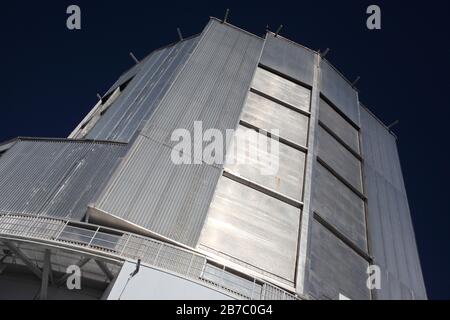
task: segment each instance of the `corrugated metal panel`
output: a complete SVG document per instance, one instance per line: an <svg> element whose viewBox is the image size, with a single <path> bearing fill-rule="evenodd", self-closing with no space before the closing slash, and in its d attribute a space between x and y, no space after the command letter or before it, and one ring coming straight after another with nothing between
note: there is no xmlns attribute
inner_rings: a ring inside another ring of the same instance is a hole
<svg viewBox="0 0 450 320"><path fill-rule="evenodd" d="M348 146L357 153L359 153L359 138L358 131L348 122L340 115L327 103L322 99L320 99L319 114L319 120L335 134Z"/></svg>
<svg viewBox="0 0 450 320"><path fill-rule="evenodd" d="M86 137L90 139L98 139L128 142L139 127L141 123L150 117L155 108L160 102L198 42L198 37L195 37L157 51L149 56L146 60L140 63L140 68L136 75L124 91L102 116L91 130Z"/></svg>
<svg viewBox="0 0 450 320"><path fill-rule="evenodd" d="M366 164L370 166L385 178L391 184L400 191L406 194L397 148L395 137L387 132L387 129L373 116L365 108L361 108L361 120L364 128L362 143L364 151L364 160Z"/></svg>
<svg viewBox="0 0 450 320"><path fill-rule="evenodd" d="M192 246L196 243L210 203L216 183L222 171L216 167L202 164L176 165L171 160L171 148L140 136L135 142L122 166L118 170L117 174L110 182L106 191L95 206L101 210L159 234Z"/></svg>
<svg viewBox="0 0 450 320"><path fill-rule="evenodd" d="M253 88L263 93L298 109L306 111L310 110L311 91L308 89L293 82L283 78L271 72L261 68L258 68L255 75L252 85Z"/></svg>
<svg viewBox="0 0 450 320"><path fill-rule="evenodd" d="M55 217L62 217L77 220L82 219L87 209L88 204L99 189L103 186L119 159L124 154L126 146L117 144L66 141L62 140L55 141L24 140L16 143L0 160L0 210L4 212L36 214Z"/></svg>
<svg viewBox="0 0 450 320"><path fill-rule="evenodd" d="M246 122L256 127L264 130L270 132L271 129L275 129L279 130L279 136L300 146L307 147L307 135L309 123L309 118L306 116L263 97L257 94L250 92L247 99L242 115L241 119Z"/></svg>
<svg viewBox="0 0 450 320"><path fill-rule="evenodd" d="M232 173L250 180L267 188L285 195L298 201L302 200L304 170L305 162L305 153L284 144L278 142L257 132L257 131L240 126L236 132L234 141L231 147L235 149L235 153L229 153L230 157L228 157L225 168ZM278 154L271 147L270 142L278 144Z"/></svg>
<svg viewBox="0 0 450 320"><path fill-rule="evenodd" d="M382 271L390 274L389 281L396 281L398 287L403 285L413 291L415 298L420 299L426 298L426 292L424 287L421 269L412 227L409 215L409 210L407 200L404 194L400 192L389 183L384 178L369 167L365 168L367 193L369 197L368 204L369 241L374 259L374 263L380 266ZM400 291L391 291L392 288L383 283L379 295L387 295L391 299L402 299L405 297L397 295Z"/></svg>
<svg viewBox="0 0 450 320"><path fill-rule="evenodd" d="M413 293L414 299L426 299L426 292L423 280L408 203L402 176L395 139L369 112L362 107L361 111L362 131L362 149L365 160L364 172L366 193L368 198L368 212L369 242L376 264L380 266L385 274L388 274L389 284L382 285L379 295L384 298L395 299L401 299L408 298Z"/></svg>
<svg viewBox="0 0 450 320"><path fill-rule="evenodd" d="M361 257L317 221L313 218L311 231L310 254L310 259L308 277L308 292L314 297L320 299L338 299L340 294L354 300L363 300L370 299L370 293L366 285L368 262Z"/></svg>
<svg viewBox="0 0 450 320"><path fill-rule="evenodd" d="M221 168L204 164L176 165L171 160L172 147L179 142L170 140L174 129L186 128L193 134L194 121L202 121L203 129L216 128L223 132L227 129L235 129L259 56L263 41L227 25L211 19L196 48L183 69L160 104L150 118L129 152L114 178L109 182L108 187L95 206L112 215L125 219L142 227L188 245L194 246L200 234L213 193L221 172Z"/></svg>
<svg viewBox="0 0 450 320"><path fill-rule="evenodd" d="M246 186L225 177L221 177L213 200L211 205L206 224L199 241L200 245L208 247L290 281L294 281L295 266L300 215L300 209L294 207Z"/></svg>
<svg viewBox="0 0 450 320"><path fill-rule="evenodd" d="M318 130L318 156L328 165L356 189L362 193L361 163L357 158L336 140L327 132L323 128L319 127Z"/></svg>
<svg viewBox="0 0 450 320"><path fill-rule="evenodd" d="M326 60L322 60L321 67L321 91L325 96L328 99L345 115L359 127L360 122L358 96L357 92L352 87Z"/></svg>
<svg viewBox="0 0 450 320"><path fill-rule="evenodd" d="M177 143L170 140L173 130L181 128L193 132L194 121L202 121L203 131L211 128L220 130L225 135L225 129L235 129L240 114L242 109L261 49L263 40L211 19L208 30L199 44L194 54L166 97L143 129L143 134L155 140L173 146Z"/></svg>
<svg viewBox="0 0 450 320"><path fill-rule="evenodd" d="M317 164L314 168L314 174L313 181L314 181L312 206L314 211L317 212L320 216L337 229L364 251L367 251L366 231L365 220L364 201L321 165Z"/></svg>
<svg viewBox="0 0 450 320"><path fill-rule="evenodd" d="M314 73L314 52L304 47L286 39L280 36L275 37L272 33L268 33L266 36L264 47L260 63L268 67L284 74L308 85L312 86Z"/></svg>

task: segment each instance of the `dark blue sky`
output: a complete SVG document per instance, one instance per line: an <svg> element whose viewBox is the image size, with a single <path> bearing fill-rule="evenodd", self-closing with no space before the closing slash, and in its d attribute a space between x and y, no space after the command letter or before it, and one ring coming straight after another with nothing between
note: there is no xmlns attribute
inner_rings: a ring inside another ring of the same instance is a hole
<svg viewBox="0 0 450 320"><path fill-rule="evenodd" d="M449 1L294 1L290 2L276 1L205 1L201 2L185 1L61 1L18 1L2 3L0 29L1 37L0 58L1 64L0 141L19 136L65 137L71 131L96 102L96 92L103 94L122 72L134 65L127 52L132 51L139 58L156 48L177 40L176 28L180 27L185 36L200 32L211 16L222 17L227 7L231 8L229 22L262 36L267 25L273 30L283 23L281 35L314 49L331 48L328 59L350 79L362 76L358 85L361 101L386 123L400 120L394 131L399 137L399 150L429 298L450 299L450 213L448 180L450 182L448 151L450 105L448 99L450 64L449 24L450 6ZM365 27L366 9L369 4L378 4L382 11L382 31L370 31ZM71 4L80 5L82 13L82 31L69 31L66 27L66 7Z"/></svg>

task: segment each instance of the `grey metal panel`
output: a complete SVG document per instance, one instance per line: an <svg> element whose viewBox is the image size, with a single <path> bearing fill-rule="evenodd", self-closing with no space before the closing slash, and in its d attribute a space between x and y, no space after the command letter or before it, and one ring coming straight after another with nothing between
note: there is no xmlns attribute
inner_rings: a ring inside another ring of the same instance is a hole
<svg viewBox="0 0 450 320"><path fill-rule="evenodd" d="M203 164L188 164L176 165L171 160L171 148L153 141L143 136L139 136L129 152L124 162L94 207L159 234L188 245L193 246L198 239L214 190L217 181L221 173L219 168Z"/></svg>
<svg viewBox="0 0 450 320"><path fill-rule="evenodd" d="M381 290L376 290L377 298L379 300L407 300L422 299L418 297L415 297L411 289L410 289L398 280L398 278L389 272L382 268L381 273L381 283L382 285Z"/></svg>
<svg viewBox="0 0 450 320"><path fill-rule="evenodd" d="M261 58L260 63L270 68L278 71L301 82L312 86L314 73L314 52L300 45L279 36L275 37L272 33L268 33L266 36L263 52Z"/></svg>
<svg viewBox="0 0 450 320"><path fill-rule="evenodd" d="M252 88L297 108L301 110L308 111L310 110L311 91L308 89L293 82L283 78L271 72L261 68L257 68L254 79L253 78Z"/></svg>
<svg viewBox="0 0 450 320"><path fill-rule="evenodd" d="M0 160L0 211L5 212L46 215L46 216L70 218L76 220L82 219L87 209L88 204L103 185L125 151L126 146L117 144L64 141L30 141L24 140L16 143Z"/></svg>
<svg viewBox="0 0 450 320"><path fill-rule="evenodd" d="M211 20L193 55L182 72L174 83L170 91L144 127L143 134L157 141L173 146L177 143L171 140L171 135L175 129L185 129L192 133L193 131L194 121L202 121L202 126L204 131L211 128L219 130L225 135L225 129L235 129L241 113L252 77L259 58L263 40L215 20Z"/></svg>
<svg viewBox="0 0 450 320"><path fill-rule="evenodd" d="M211 20L204 32L194 52L164 98L151 117L136 140L114 179L109 182L108 187L95 206L102 210L172 239L192 246L196 244L216 185L222 168L204 164L176 165L171 160L172 147L179 142L170 140L174 130L184 128L192 131L195 120L203 121L203 129L216 128L224 132L228 129L235 129L249 88L253 72L256 67L263 40L251 36L225 24Z"/></svg>
<svg viewBox="0 0 450 320"><path fill-rule="evenodd" d="M294 277L299 224L301 210L225 177L221 177L209 211L207 220L198 244L215 250L293 282Z"/></svg>
<svg viewBox="0 0 450 320"><path fill-rule="evenodd" d="M235 137L231 146L235 152L230 153L225 168L229 171L256 183L292 198L301 201L302 199L304 168L305 164L305 153L295 149L261 134L252 129L240 126L235 133ZM275 152L274 145L278 145L278 153Z"/></svg>
<svg viewBox="0 0 450 320"><path fill-rule="evenodd" d="M327 132L323 128L319 127L318 130L318 155L321 159L341 176L355 188L362 193L361 163L357 158Z"/></svg>
<svg viewBox="0 0 450 320"><path fill-rule="evenodd" d="M240 119L252 125L270 132L271 129L278 129L280 137L290 141L298 145L305 147L307 146L307 136L309 121L308 117L298 112L294 111L250 91L241 118Z"/></svg>
<svg viewBox="0 0 450 320"><path fill-rule="evenodd" d="M362 133L363 137L362 142L362 146L364 153L365 162L385 178L391 184L400 191L406 194L398 152L396 143L396 139L393 135L389 133L385 126L368 111L362 107L361 110L361 121L364 128Z"/></svg>
<svg viewBox="0 0 450 320"><path fill-rule="evenodd" d="M317 212L320 216L333 226L364 251L367 251L366 230L365 220L364 201L321 165L317 164L314 168L314 175L313 198L312 202L313 211Z"/></svg>
<svg viewBox="0 0 450 320"><path fill-rule="evenodd" d="M339 72L336 71L326 60L322 60L321 67L321 92L341 111L352 121L359 126L360 122L359 115L359 111L358 94Z"/></svg>
<svg viewBox="0 0 450 320"><path fill-rule="evenodd" d="M359 154L359 138L358 131L346 120L338 113L326 102L322 99L320 99L319 114L319 120L325 124L334 133L344 142L355 151Z"/></svg>
<svg viewBox="0 0 450 320"><path fill-rule="evenodd" d="M198 42L198 36L190 39L183 41L155 52L142 62L139 70L136 75L124 91L102 116L91 130L86 137L90 139L98 139L128 142L139 127L141 123L150 117L155 108L160 102Z"/></svg>
<svg viewBox="0 0 450 320"><path fill-rule="evenodd" d="M407 201L404 194L398 191L381 176L369 167L365 168L366 178L367 193L369 197L368 204L369 241L374 259L374 263L390 274L390 282L395 281L413 291L416 299L425 299L426 295L412 227L409 220L409 211ZM390 299L403 299L400 295L400 291L393 291L389 293ZM390 288L385 284L382 283L381 294L387 294L384 292Z"/></svg>
<svg viewBox="0 0 450 320"><path fill-rule="evenodd" d="M414 299L426 299L426 294L409 208L401 171L395 139L381 123L366 110L362 107L361 111L362 131L362 149L365 160L364 172L365 178L365 187L368 199L368 212L369 242L375 261L389 276L390 287L382 284L380 295L392 299L401 299L413 295ZM395 281L396 287L392 287Z"/></svg>
<svg viewBox="0 0 450 320"><path fill-rule="evenodd" d="M356 300L363 300L370 299L370 292L366 286L368 262L351 249L331 232L323 226L317 221L313 219L311 231L310 256L310 260L308 276L308 286L309 294L316 298L323 299L338 299L340 293L351 299Z"/></svg>

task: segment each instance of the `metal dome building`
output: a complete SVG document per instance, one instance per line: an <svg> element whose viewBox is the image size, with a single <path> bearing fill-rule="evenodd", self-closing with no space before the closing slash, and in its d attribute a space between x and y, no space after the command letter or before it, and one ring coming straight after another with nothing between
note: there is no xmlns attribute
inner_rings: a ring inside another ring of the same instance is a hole
<svg viewBox="0 0 450 320"><path fill-rule="evenodd" d="M0 299L338 299L344 296L351 299L427 299L394 135L359 101L358 92L322 55L269 31L263 38L212 17L200 34L156 50L123 74L66 139L34 138L22 137L0 144ZM214 129L224 133L228 130L267 132L276 127L278 135L268 135L279 142L279 166L276 174L262 176L258 171L264 164L254 161L247 165L206 163L200 159L192 165L176 165L171 160L171 153L178 147L171 138L174 131L181 128L193 133L195 121L201 121L204 130ZM367 285L369 265L380 269L380 288L372 288ZM67 283L74 269L80 269L80 288L68 288Z"/></svg>

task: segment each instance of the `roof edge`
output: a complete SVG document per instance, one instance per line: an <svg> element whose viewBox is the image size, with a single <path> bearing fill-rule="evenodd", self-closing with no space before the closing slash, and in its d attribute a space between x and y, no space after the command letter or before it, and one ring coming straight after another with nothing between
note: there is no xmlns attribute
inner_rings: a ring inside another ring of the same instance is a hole
<svg viewBox="0 0 450 320"><path fill-rule="evenodd" d="M41 137L18 136L18 137L8 140L4 142L0 142L0 146L5 144L12 143L19 141L44 141L63 142L84 143L110 144L118 145L122 145L124 146L129 144L125 142L115 141L106 140L86 139L77 139L63 138Z"/></svg>

